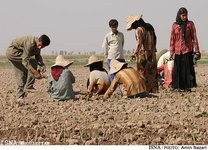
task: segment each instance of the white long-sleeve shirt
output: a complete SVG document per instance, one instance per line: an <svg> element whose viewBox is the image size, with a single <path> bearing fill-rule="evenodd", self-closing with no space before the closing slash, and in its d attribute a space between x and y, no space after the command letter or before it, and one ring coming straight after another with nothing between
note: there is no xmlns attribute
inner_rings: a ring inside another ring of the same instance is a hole
<svg viewBox="0 0 208 150"><path fill-rule="evenodd" d="M103 42L102 47L102 48L104 52L105 57L109 59L124 59L123 51L124 41L124 37L123 33L118 31L117 34L114 34L112 31L106 35Z"/></svg>

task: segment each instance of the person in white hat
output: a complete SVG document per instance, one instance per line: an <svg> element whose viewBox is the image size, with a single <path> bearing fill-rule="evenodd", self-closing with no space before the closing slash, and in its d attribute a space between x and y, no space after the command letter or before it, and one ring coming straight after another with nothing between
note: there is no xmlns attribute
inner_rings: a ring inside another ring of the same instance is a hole
<svg viewBox="0 0 208 150"><path fill-rule="evenodd" d="M107 100L113 93L116 89L118 84L121 84L123 89L124 96L126 96L129 98L135 98L139 97L142 98L147 96L148 94L146 88L145 79L141 77L137 70L131 67L127 67L127 63L120 62L116 60L111 60L110 64L111 70L110 68L109 74L114 74L115 76L110 86L104 95L104 100Z"/></svg>
<svg viewBox="0 0 208 150"><path fill-rule="evenodd" d="M158 74L160 74L162 71L164 74L164 75L162 79L164 79L164 81L159 84L161 85L165 88L168 89L172 87L172 76L174 65L174 60L166 60L168 61L159 67L157 67Z"/></svg>
<svg viewBox="0 0 208 150"><path fill-rule="evenodd" d="M170 77L170 73L172 76L172 69L170 70L169 68L168 72L166 69L168 69L164 66L168 65L166 63L170 64L170 62L168 63L170 56L170 51L166 50L168 51L164 53L159 57L158 56L157 67L157 71L159 68L158 74L158 78L159 86L163 86L164 85L164 80L167 80L165 81L166 83L168 78L169 81L167 82L169 82L167 86L165 86L163 87L167 87L165 88L169 87L172 82L172 77ZM166 74L165 76L165 72L169 74L169 75Z"/></svg>
<svg viewBox="0 0 208 150"><path fill-rule="evenodd" d="M91 98L94 92L96 94L94 95L99 95L104 94L110 85L110 80L109 76L107 72L103 67L103 61L99 59L98 58L96 55L93 55L89 57L88 62L84 67L89 67L90 71L90 75L88 80L87 82L88 94L86 96L87 99Z"/></svg>
<svg viewBox="0 0 208 150"><path fill-rule="evenodd" d="M165 53L168 52L168 49L164 49L156 53L156 59L158 63L160 57Z"/></svg>
<svg viewBox="0 0 208 150"><path fill-rule="evenodd" d="M157 63L157 67L161 67L163 64L167 63L168 59L169 61L170 55L170 51L168 51L166 52L160 56Z"/></svg>
<svg viewBox="0 0 208 150"><path fill-rule="evenodd" d="M136 36L137 44L132 56L130 57L134 59L137 58L137 69L141 75L145 78L146 83L147 91L151 93L157 93L158 91L158 85L157 70L156 51L157 53L156 44L156 38L155 31L152 25L148 23L144 22L143 18L142 20L142 15L131 15L126 18L127 26L126 24L126 29L129 31L133 29L135 29L136 33Z"/></svg>
<svg viewBox="0 0 208 150"><path fill-rule="evenodd" d="M59 55L56 57L56 61L55 64L51 66L51 73L48 78L48 91L50 94L50 98L56 100L71 100L71 99L75 100L75 94L73 88L72 83L75 83L75 78L73 74L73 73L67 68L73 64L73 61L65 60L63 56L64 55Z"/></svg>

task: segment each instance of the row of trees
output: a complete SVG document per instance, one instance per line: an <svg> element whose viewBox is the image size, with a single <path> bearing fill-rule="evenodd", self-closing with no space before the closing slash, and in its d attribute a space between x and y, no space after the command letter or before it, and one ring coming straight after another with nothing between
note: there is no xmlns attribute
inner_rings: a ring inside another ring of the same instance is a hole
<svg viewBox="0 0 208 150"><path fill-rule="evenodd" d="M82 52L74 53L74 51L65 51L62 50L58 51L52 51L52 55L71 55L75 54L82 55L82 54L86 55L90 54L88 55L96 54L96 52L95 51L87 52ZM133 51L128 50L124 50L124 54L130 54L134 51L132 50Z"/></svg>

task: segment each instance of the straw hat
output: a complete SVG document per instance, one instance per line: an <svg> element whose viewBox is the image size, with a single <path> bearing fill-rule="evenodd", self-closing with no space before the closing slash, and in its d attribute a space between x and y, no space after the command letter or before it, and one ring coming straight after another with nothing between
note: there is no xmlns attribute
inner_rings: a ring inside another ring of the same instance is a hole
<svg viewBox="0 0 208 150"><path fill-rule="evenodd" d="M158 61L161 56L167 52L169 51L166 49L164 49L162 50L156 54L156 60Z"/></svg>
<svg viewBox="0 0 208 150"><path fill-rule="evenodd" d="M92 64L98 62L102 62L104 60L99 60L97 56L95 55L91 55L93 56L90 56L88 60L88 64L87 64L83 67L88 67Z"/></svg>
<svg viewBox="0 0 208 150"><path fill-rule="evenodd" d="M118 60L111 60L110 65L110 72L109 70L108 74L112 74L117 72L122 68L124 64L127 64L123 62L119 62Z"/></svg>
<svg viewBox="0 0 208 150"><path fill-rule="evenodd" d="M64 67L69 66L73 64L73 61L65 60L63 56L64 55L59 55L56 57L55 64L50 67L59 66L60 66Z"/></svg>
<svg viewBox="0 0 208 150"><path fill-rule="evenodd" d="M133 23L138 20L143 16L141 15L129 15L126 19L126 24L127 22L126 29L127 30L131 30L131 27L132 23Z"/></svg>

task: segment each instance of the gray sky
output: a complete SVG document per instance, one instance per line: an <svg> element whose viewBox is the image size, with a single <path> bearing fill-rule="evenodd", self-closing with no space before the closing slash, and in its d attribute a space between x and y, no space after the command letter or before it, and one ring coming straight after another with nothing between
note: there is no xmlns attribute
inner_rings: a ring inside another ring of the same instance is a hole
<svg viewBox="0 0 208 150"><path fill-rule="evenodd" d="M189 13L188 16L189 20L194 21L196 27L200 50L208 50L208 29L207 31L208 23L208 0L127 0L59 0L0 0L0 16L1 20L0 31L0 54L5 56L5 52L8 46L14 38L25 35L32 35L39 36L42 34L47 34L51 40L51 44L42 50L42 54L50 54L54 51L58 51L63 50L68 52L73 51L76 53L81 52L87 52L94 51L99 54L103 52L101 47L104 37L110 30L108 23L110 19L117 19L119 22L118 30L124 33L125 41L124 50L131 50L135 47L136 43L134 30L126 32L125 28L126 24L125 19L129 15L143 14L143 19L154 26L158 40L157 47L158 51L165 49L169 49L170 32L172 24L175 20L177 11L181 7L186 7Z"/></svg>

